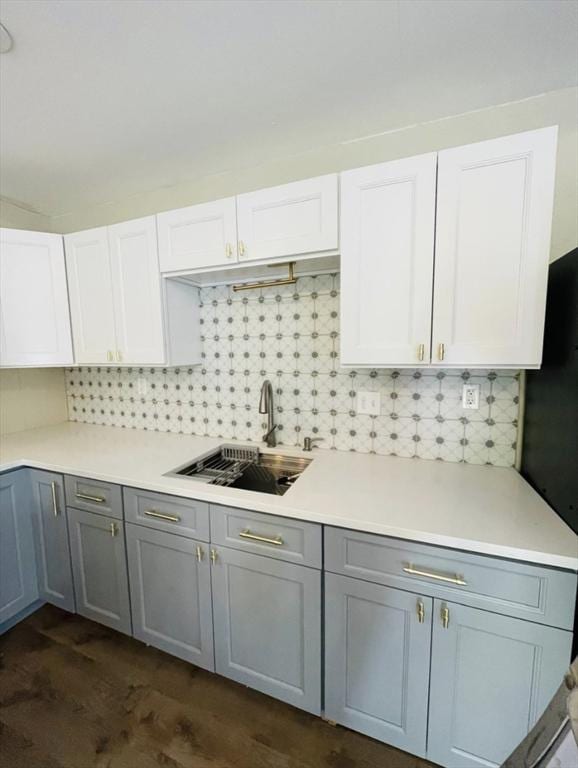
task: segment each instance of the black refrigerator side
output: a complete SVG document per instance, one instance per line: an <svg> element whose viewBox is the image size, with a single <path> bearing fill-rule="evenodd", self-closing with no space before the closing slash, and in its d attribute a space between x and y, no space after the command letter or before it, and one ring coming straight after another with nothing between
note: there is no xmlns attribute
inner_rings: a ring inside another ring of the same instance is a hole
<svg viewBox="0 0 578 768"><path fill-rule="evenodd" d="M551 264L549 271L543 358L542 368L526 373L526 402L523 437L521 474L570 527L578 534L578 248ZM574 630L574 655L578 654L578 602Z"/></svg>

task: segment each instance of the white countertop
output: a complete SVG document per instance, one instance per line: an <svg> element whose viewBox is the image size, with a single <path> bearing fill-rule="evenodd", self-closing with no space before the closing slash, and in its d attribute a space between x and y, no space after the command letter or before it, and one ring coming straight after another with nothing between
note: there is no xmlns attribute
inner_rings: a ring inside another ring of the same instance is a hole
<svg viewBox="0 0 578 768"><path fill-rule="evenodd" d="M273 452L310 457L314 460L285 496L275 496L243 490L208 485L189 479L163 475L216 447L227 440L65 422L59 425L2 436L0 446L0 472L24 465L107 481L211 502L410 540L578 571L578 538L515 470L317 449L308 454L282 445Z"/></svg>

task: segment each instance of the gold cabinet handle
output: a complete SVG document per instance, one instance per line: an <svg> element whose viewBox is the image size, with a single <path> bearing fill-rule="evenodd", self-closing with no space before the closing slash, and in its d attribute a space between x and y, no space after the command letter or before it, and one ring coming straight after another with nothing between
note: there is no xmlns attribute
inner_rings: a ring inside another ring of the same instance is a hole
<svg viewBox="0 0 578 768"><path fill-rule="evenodd" d="M117 535L118 529L116 523L112 522L110 524L110 532L112 537L114 537Z"/></svg>
<svg viewBox="0 0 578 768"><path fill-rule="evenodd" d="M443 362L445 355L445 347L444 343L439 343L438 348L438 359Z"/></svg>
<svg viewBox="0 0 578 768"><path fill-rule="evenodd" d="M418 350L418 358L419 362L424 360L425 352L425 346L423 343L419 345Z"/></svg>
<svg viewBox="0 0 578 768"><path fill-rule="evenodd" d="M446 605L442 605L440 612L441 619L443 628L446 629L449 627L450 613L449 609Z"/></svg>
<svg viewBox="0 0 578 768"><path fill-rule="evenodd" d="M77 492L76 494L76 498L87 501L95 503L103 503L107 500L103 497Z"/></svg>
<svg viewBox="0 0 578 768"><path fill-rule="evenodd" d="M417 608L417 614L419 623L424 623L425 619L425 608L424 604L422 600L418 600L416 608Z"/></svg>
<svg viewBox="0 0 578 768"><path fill-rule="evenodd" d="M230 259L233 255L233 252L232 247L230 243L226 243L225 248L226 257Z"/></svg>
<svg viewBox="0 0 578 768"><path fill-rule="evenodd" d="M245 255L245 245L243 240L239 240L238 243L238 250L239 254L241 257Z"/></svg>
<svg viewBox="0 0 578 768"><path fill-rule="evenodd" d="M423 570L414 567L410 564L403 567L403 572L413 575L420 576L432 579L462 586L466 586L467 582L460 575L456 574L452 576Z"/></svg>
<svg viewBox="0 0 578 768"><path fill-rule="evenodd" d="M180 516L167 514L168 513L162 513L155 510L145 510L144 513L145 516L151 517L171 522L177 523L181 522Z"/></svg>
<svg viewBox="0 0 578 768"><path fill-rule="evenodd" d="M204 557L204 551L202 547L198 545L196 546L195 555L198 562L202 562Z"/></svg>
<svg viewBox="0 0 578 768"><path fill-rule="evenodd" d="M218 558L217 551L213 548L211 548L210 553L210 558L212 563L214 564L217 562Z"/></svg>
<svg viewBox="0 0 578 768"><path fill-rule="evenodd" d="M123 358L121 350L117 350L116 353L116 359L118 362L122 362Z"/></svg>
<svg viewBox="0 0 578 768"><path fill-rule="evenodd" d="M238 534L240 538L241 538L277 546L282 546L284 542L280 535L273 538L265 537L257 534L251 533L250 529L246 529Z"/></svg>
<svg viewBox="0 0 578 768"><path fill-rule="evenodd" d="M57 484L53 480L50 484L51 488L53 511L54 516L56 517L59 515L59 511L57 497Z"/></svg>
<svg viewBox="0 0 578 768"><path fill-rule="evenodd" d="M112 362L114 358L113 357L113 352L110 350L108 350L107 353L107 360Z"/></svg>

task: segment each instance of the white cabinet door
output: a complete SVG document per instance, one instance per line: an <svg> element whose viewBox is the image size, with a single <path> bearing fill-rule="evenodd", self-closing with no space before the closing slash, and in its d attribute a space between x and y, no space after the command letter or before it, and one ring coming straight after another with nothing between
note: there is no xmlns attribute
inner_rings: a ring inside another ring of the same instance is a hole
<svg viewBox="0 0 578 768"><path fill-rule="evenodd" d="M116 337L111 275L107 231L106 226L65 236L66 260L69 284L69 294L76 364L94 364L112 362L116 348Z"/></svg>
<svg viewBox="0 0 578 768"><path fill-rule="evenodd" d="M118 362L128 364L165 364L163 328L163 314L157 246L155 216L121 223L108 228L117 346L115 356Z"/></svg>
<svg viewBox="0 0 578 768"><path fill-rule="evenodd" d="M436 154L432 153L353 170L341 174L341 365L417 365L429 362L430 352L436 170Z"/></svg>
<svg viewBox="0 0 578 768"><path fill-rule="evenodd" d="M73 360L65 265L62 236L52 234L2 228L0 235L0 366L64 366L72 364Z"/></svg>
<svg viewBox="0 0 578 768"><path fill-rule="evenodd" d="M234 197L157 214L160 268L162 272L189 270L235 263L237 259L236 203Z"/></svg>
<svg viewBox="0 0 578 768"><path fill-rule="evenodd" d="M438 177L433 332L433 361L449 366L495 367L535 367L541 364L543 330L552 214L557 128L548 128L439 152Z"/></svg>
<svg viewBox="0 0 578 768"><path fill-rule="evenodd" d="M239 261L285 257L338 249L338 207L337 203L338 179L336 173L237 196L237 216Z"/></svg>

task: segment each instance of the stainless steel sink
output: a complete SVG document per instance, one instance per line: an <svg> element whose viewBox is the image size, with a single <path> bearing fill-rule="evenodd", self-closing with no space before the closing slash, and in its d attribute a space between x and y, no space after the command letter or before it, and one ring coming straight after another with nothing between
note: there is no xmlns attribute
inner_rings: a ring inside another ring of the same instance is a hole
<svg viewBox="0 0 578 768"><path fill-rule="evenodd" d="M261 453L257 447L249 446L239 446L227 444L221 446L216 450L197 459L193 462L173 471L169 475L190 477L191 479L209 484L238 488L277 495L283 495L296 481L312 460L288 455Z"/></svg>

